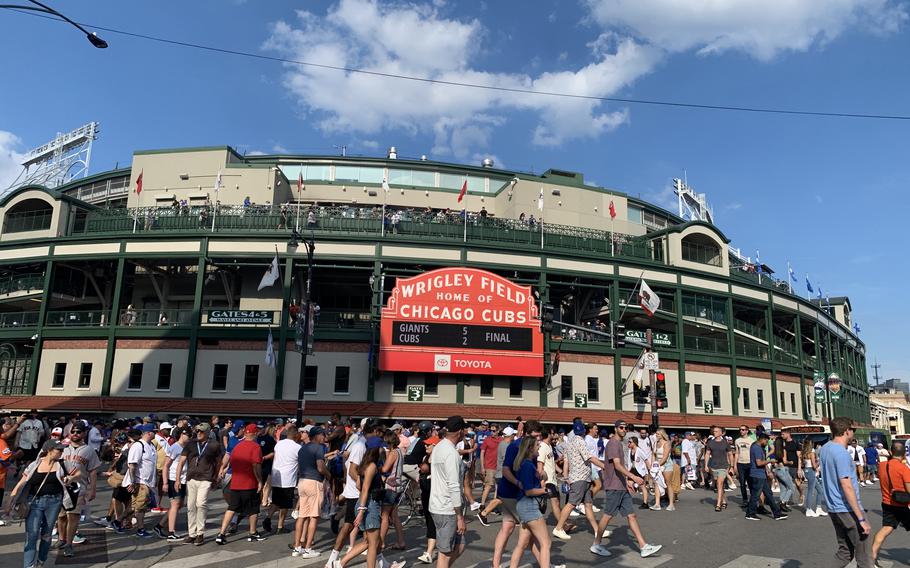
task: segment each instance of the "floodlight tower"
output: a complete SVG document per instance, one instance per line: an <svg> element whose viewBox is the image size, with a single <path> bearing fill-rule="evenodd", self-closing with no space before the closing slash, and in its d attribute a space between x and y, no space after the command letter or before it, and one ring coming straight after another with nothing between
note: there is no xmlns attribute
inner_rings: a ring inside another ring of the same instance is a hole
<svg viewBox="0 0 910 568"><path fill-rule="evenodd" d="M713 224L713 210L709 207L704 193L698 194L690 187L684 179L674 178L674 192L678 198L678 215L685 220L696 220L708 222Z"/></svg>
<svg viewBox="0 0 910 568"><path fill-rule="evenodd" d="M100 130L99 122L90 122L68 133L60 133L51 141L27 152L21 164L23 168L22 172L6 190L25 185L33 184L54 188L76 178L86 176L90 164L92 145Z"/></svg>

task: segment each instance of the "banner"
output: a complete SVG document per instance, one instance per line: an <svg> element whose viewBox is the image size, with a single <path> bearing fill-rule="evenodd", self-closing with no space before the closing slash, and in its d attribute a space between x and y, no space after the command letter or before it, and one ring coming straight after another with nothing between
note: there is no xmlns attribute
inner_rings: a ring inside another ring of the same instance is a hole
<svg viewBox="0 0 910 568"><path fill-rule="evenodd" d="M837 373L832 372L828 375L827 384L830 395L830 398L832 402L836 401L840 399L842 386L840 378Z"/></svg>

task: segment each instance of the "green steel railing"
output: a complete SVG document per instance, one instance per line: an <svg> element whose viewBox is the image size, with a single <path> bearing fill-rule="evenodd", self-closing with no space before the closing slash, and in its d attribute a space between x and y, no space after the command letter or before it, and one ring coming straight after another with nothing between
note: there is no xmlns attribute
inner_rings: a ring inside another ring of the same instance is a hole
<svg viewBox="0 0 910 568"><path fill-rule="evenodd" d="M719 310L691 303L684 300L681 306L681 312L683 316L695 317L705 319L724 325L726 325L727 319L725 311Z"/></svg>
<svg viewBox="0 0 910 568"><path fill-rule="evenodd" d="M45 210L39 211L30 211L9 213L5 216L4 227L4 232L9 233L25 232L30 231L46 230L50 228L52 220L53 211Z"/></svg>
<svg viewBox="0 0 910 568"><path fill-rule="evenodd" d="M28 311L26 312L0 312L0 328L7 329L7 328L30 327L35 327L38 323L38 311Z"/></svg>
<svg viewBox="0 0 910 568"><path fill-rule="evenodd" d="M106 326L110 325L110 320L108 312L101 310L54 310L47 312L45 325L49 327L87 327Z"/></svg>
<svg viewBox="0 0 910 568"><path fill-rule="evenodd" d="M769 360L769 351L767 346L744 341L736 339L734 342L734 352L736 356L765 360Z"/></svg>
<svg viewBox="0 0 910 568"><path fill-rule="evenodd" d="M685 349L689 350L716 353L728 353L728 342L724 339L720 339L695 336L684 336L684 345Z"/></svg>
<svg viewBox="0 0 910 568"><path fill-rule="evenodd" d="M26 291L26 292L43 290L44 282L44 275L41 273L28 273L26 274L16 274L10 275L0 278L0 295L8 294L16 292Z"/></svg>
<svg viewBox="0 0 910 568"><path fill-rule="evenodd" d="M190 309L128 309L120 310L117 322L119 326L134 327L183 327L192 326L194 322L192 316L194 312Z"/></svg>
<svg viewBox="0 0 910 568"><path fill-rule="evenodd" d="M733 320L733 325L734 329L755 337L764 339L766 336L766 331L765 329L745 321L735 318Z"/></svg>

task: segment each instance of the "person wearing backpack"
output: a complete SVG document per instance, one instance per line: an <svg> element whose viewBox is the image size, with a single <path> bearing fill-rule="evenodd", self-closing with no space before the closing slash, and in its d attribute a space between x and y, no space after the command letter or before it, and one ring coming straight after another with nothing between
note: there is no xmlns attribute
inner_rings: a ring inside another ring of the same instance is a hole
<svg viewBox="0 0 910 568"><path fill-rule="evenodd" d="M405 487L405 480L403 476L404 453L400 447L400 440L397 431L390 430L383 436L388 447L382 467L382 474L385 478L385 491L381 509L380 541L384 543L391 523L395 528L397 539L396 544L388 548L396 550L405 550L406 546L404 535L404 529L398 514L398 507L401 495Z"/></svg>
<svg viewBox="0 0 910 568"><path fill-rule="evenodd" d="M891 456L889 460L878 464L878 473L882 498L882 527L876 534L873 541L872 550L873 565L877 565L878 554L884 542L893 531L902 526L905 530L910 531L910 468L906 461L906 445L901 441L893 441L891 447Z"/></svg>

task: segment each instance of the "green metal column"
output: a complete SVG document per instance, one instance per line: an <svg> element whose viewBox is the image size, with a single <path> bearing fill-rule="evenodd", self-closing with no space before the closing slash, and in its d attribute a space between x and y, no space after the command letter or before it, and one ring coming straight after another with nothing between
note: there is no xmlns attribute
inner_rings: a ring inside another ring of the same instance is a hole
<svg viewBox="0 0 910 568"><path fill-rule="evenodd" d="M196 364L198 345L198 334L201 323L201 309L206 267L206 258L208 247L208 239L204 240L202 248L202 254L198 261L197 270L197 279L195 285L193 310L191 318L192 326L190 331L188 351L187 367L184 392L184 398L192 398L193 394L196 370Z"/></svg>
<svg viewBox="0 0 910 568"><path fill-rule="evenodd" d="M737 375L737 356L735 346L735 335L733 327L733 321L734 317L732 296L727 295L725 306L727 322L727 332L729 348L731 354L730 379L732 406L732 411L734 416L739 415L739 399Z"/></svg>
<svg viewBox="0 0 910 568"><path fill-rule="evenodd" d="M824 373L825 365L822 360L820 344L820 335L818 322L813 322L813 334L815 350L815 364L813 372L817 371L821 373L823 382L826 381L826 377ZM828 410L828 404L824 401L822 404L822 417L830 418Z"/></svg>
<svg viewBox="0 0 910 568"><path fill-rule="evenodd" d="M765 316L771 368L771 388L772 410L772 418L779 418L777 382L776 372L777 368L775 357L773 325L773 298L769 292L768 303Z"/></svg>
<svg viewBox="0 0 910 568"><path fill-rule="evenodd" d="M677 329L677 348L679 352L679 370L678 374L679 378L678 382L680 414L685 414L687 411L687 401L686 362L683 333L684 335L684 322L681 315L682 309L682 291L678 286L675 291L674 302L676 307Z"/></svg>
<svg viewBox="0 0 910 568"><path fill-rule="evenodd" d="M384 295L384 282L382 270L382 262L377 258L373 264L371 292L371 336L368 354L367 400L371 402L375 400L375 384L380 373L379 368L379 334L377 330L381 324L381 319ZM381 257L381 244L377 253ZM459 383L456 378L456 385Z"/></svg>
<svg viewBox="0 0 910 568"><path fill-rule="evenodd" d="M44 281L44 285L41 302L39 309L35 346L33 350L29 372L28 393L32 395L36 394L38 372L40 363L43 346L43 333L47 308L51 295L51 290L53 267L53 261L47 260L45 268ZM48 255L52 257L54 246L50 245Z"/></svg>
<svg viewBox="0 0 910 568"><path fill-rule="evenodd" d="M621 362L622 358L619 349L614 349L614 363L613 367L614 375L614 409L620 411L623 409L623 391L622 393L623 381L622 366ZM618 315L621 311L618 279L614 279L609 287L610 313L611 321L619 324Z"/></svg>
<svg viewBox="0 0 910 568"><path fill-rule="evenodd" d="M798 359L798 366L800 370L800 388L801 406L803 410L802 415L805 421L809 421L809 410L806 398L805 369L803 362L802 340L801 331L801 319L799 314L797 313L794 320L797 353Z"/></svg>
<svg viewBox="0 0 910 568"><path fill-rule="evenodd" d="M124 257L120 257L118 262L112 302L110 307L111 311L109 314L110 321L108 334L106 354L104 366L101 396L110 396L110 391L112 378L113 364L116 347L116 338L117 324L119 324L119 308L126 261Z"/></svg>
<svg viewBox="0 0 910 568"><path fill-rule="evenodd" d="M287 351L286 347L289 328L289 306L291 291L291 285L294 267L294 259L289 255L285 260L283 284L282 306L279 321L279 347L277 355L277 362L274 395L275 400L283 400L283 388L285 365L287 358Z"/></svg>
<svg viewBox="0 0 910 568"><path fill-rule="evenodd" d="M544 376L540 378L539 385L539 407L544 408L548 408L548 392L550 380L549 378L552 371L550 367L551 359L550 348L550 332L544 333ZM540 297L540 306L549 302L549 290L545 268L542 268L539 274L538 286ZM541 312L537 316L542 317Z"/></svg>

